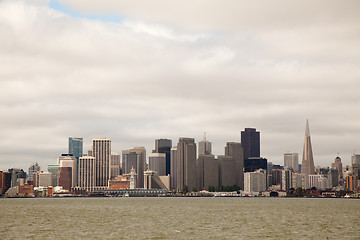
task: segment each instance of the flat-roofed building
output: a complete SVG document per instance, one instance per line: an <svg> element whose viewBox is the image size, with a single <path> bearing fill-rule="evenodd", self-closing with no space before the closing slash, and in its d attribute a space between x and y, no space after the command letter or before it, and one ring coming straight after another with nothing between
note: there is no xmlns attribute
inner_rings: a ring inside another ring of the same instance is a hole
<svg viewBox="0 0 360 240"><path fill-rule="evenodd" d="M95 165L96 167L95 161L95 157L89 156L79 157L79 188L84 189L89 192L94 191L95 183Z"/></svg>
<svg viewBox="0 0 360 240"><path fill-rule="evenodd" d="M200 154L197 160L197 190L199 191L204 190L208 190L210 185L215 187L219 186L219 164L218 160L213 156L215 155L206 155Z"/></svg>
<svg viewBox="0 0 360 240"><path fill-rule="evenodd" d="M165 176L166 174L166 154L164 153L153 153L149 154L149 165L148 170L151 170L156 172L156 175L161 176Z"/></svg>
<svg viewBox="0 0 360 240"><path fill-rule="evenodd" d="M193 191L191 190L196 189L196 179L197 179L196 175L197 171L196 166L196 146L194 138L190 138L180 137L177 146L177 190L183 190L184 187L187 186L188 190Z"/></svg>
<svg viewBox="0 0 360 240"><path fill-rule="evenodd" d="M231 186L236 185L237 174L236 167L235 159L232 157L230 156L220 155L218 156L219 168L219 185L222 186Z"/></svg>

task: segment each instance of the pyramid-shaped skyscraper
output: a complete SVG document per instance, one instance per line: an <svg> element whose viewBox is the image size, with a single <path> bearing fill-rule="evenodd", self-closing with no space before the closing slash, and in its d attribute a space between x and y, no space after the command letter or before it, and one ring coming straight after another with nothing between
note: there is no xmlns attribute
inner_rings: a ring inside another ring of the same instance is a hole
<svg viewBox="0 0 360 240"><path fill-rule="evenodd" d="M301 173L303 174L312 175L310 174L315 174L315 170L313 156L311 141L309 126L308 120L307 119L306 126L305 137L304 141L303 156L302 160Z"/></svg>

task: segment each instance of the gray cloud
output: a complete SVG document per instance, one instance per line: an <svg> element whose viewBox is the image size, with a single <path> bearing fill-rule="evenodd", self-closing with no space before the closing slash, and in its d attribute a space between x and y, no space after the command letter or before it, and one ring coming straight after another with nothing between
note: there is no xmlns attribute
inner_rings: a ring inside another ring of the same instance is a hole
<svg viewBox="0 0 360 240"><path fill-rule="evenodd" d="M241 1L229 1L225 4L219 1L198 1L191 5L158 1L135 3L120 1L60 1L76 11L99 13L116 13L127 17L121 24L83 18L75 18L48 7L47 1L0 1L0 129L4 137L0 141L0 169L15 167L27 168L31 162L38 161L43 168L56 161L58 155L67 151L68 136L85 137L85 149L90 148L91 138L110 137L114 151L145 145L148 152L152 151L155 138L166 137L172 139L175 145L179 136L189 136L201 140L204 131L208 132L208 139L212 141L215 154L222 154L226 141L239 141L241 129L254 126L261 131L262 155L275 163L282 163L282 154L286 151L297 151L301 156L306 118L309 118L316 164L329 165L338 151L346 164L354 150L360 152L358 137L360 133L359 117L360 101L358 97L360 71L358 67L360 54L359 17L355 10L357 2L340 3L317 1L313 4L278 1L282 8L267 2L248 3Z"/></svg>

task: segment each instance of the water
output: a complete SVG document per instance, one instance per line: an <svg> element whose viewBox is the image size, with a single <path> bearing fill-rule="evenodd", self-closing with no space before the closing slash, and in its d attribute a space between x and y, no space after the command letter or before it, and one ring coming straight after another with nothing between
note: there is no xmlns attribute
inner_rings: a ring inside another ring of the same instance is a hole
<svg viewBox="0 0 360 240"><path fill-rule="evenodd" d="M240 198L83 198L45 199L38 198L34 199L0 199L1 216L0 239L21 239L25 238L36 239L52 238L57 239L191 239L333 239L360 239L360 201L355 199L328 199Z"/></svg>

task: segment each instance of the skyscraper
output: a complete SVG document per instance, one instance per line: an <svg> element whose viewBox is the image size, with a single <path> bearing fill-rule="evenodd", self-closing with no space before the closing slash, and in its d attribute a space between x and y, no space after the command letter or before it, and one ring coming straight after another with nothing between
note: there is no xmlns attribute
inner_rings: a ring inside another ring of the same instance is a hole
<svg viewBox="0 0 360 240"><path fill-rule="evenodd" d="M177 149L178 148L174 147L172 148L171 149L171 170L170 174L171 178L170 182L171 184L171 189L177 189Z"/></svg>
<svg viewBox="0 0 360 240"><path fill-rule="evenodd" d="M136 188L143 188L144 184L144 175L146 160L146 151L144 147L134 147L133 149L125 150L122 151L123 169L123 174L131 174L131 171L132 167L135 171L136 175Z"/></svg>
<svg viewBox="0 0 360 240"><path fill-rule="evenodd" d="M58 164L49 164L48 167L48 172L52 173L53 180L52 181L53 186L57 186L58 184L58 173L60 165Z"/></svg>
<svg viewBox="0 0 360 240"><path fill-rule="evenodd" d="M83 138L77 138L69 137L69 144L68 153L74 155L76 159L76 169L80 168L79 167L79 157L82 157L83 155ZM75 176L76 182L75 186L76 185L78 184L78 175L77 171Z"/></svg>
<svg viewBox="0 0 360 240"><path fill-rule="evenodd" d="M212 153L212 151L211 142L207 141L206 139L206 135L204 132L204 135L203 140L199 142L198 149L198 155L200 156L201 154L206 155L211 155Z"/></svg>
<svg viewBox="0 0 360 240"><path fill-rule="evenodd" d="M302 174L313 175L315 174L315 170L313 156L311 141L309 126L308 119L306 123L306 128L304 140L303 157L302 161L301 172Z"/></svg>
<svg viewBox="0 0 360 240"><path fill-rule="evenodd" d="M33 181L33 174L39 171L40 171L40 167L37 162L33 163L32 163L29 168L28 173L28 179L31 181Z"/></svg>
<svg viewBox="0 0 360 240"><path fill-rule="evenodd" d="M95 186L95 158L91 156L85 156L79 158L79 187L88 191L93 191Z"/></svg>
<svg viewBox="0 0 360 240"><path fill-rule="evenodd" d="M111 167L111 172L110 179L114 179L116 177L120 175L120 154L116 152L112 152L111 155L111 164L110 169Z"/></svg>
<svg viewBox="0 0 360 240"><path fill-rule="evenodd" d="M97 139L93 139L93 150L92 156L95 157L95 186L98 187L104 187L108 186L108 181L110 178L110 169L111 147L111 140L109 139L104 138L101 138Z"/></svg>
<svg viewBox="0 0 360 240"><path fill-rule="evenodd" d="M165 153L166 155L166 175L170 174L171 170L171 166L170 153L172 146L172 140L168 139L156 139L155 142L155 153Z"/></svg>
<svg viewBox="0 0 360 240"><path fill-rule="evenodd" d="M177 189L182 190L185 185L187 186L190 191L194 188L196 188L196 174L197 170L196 165L196 146L194 138L188 138L180 137L177 147Z"/></svg>
<svg viewBox="0 0 360 240"><path fill-rule="evenodd" d="M155 174L159 176L165 176L166 174L166 154L164 153L153 153L149 154L149 170L155 171Z"/></svg>
<svg viewBox="0 0 360 240"><path fill-rule="evenodd" d="M241 131L241 141L244 151L244 159L247 159L251 157L260 157L260 132L256 131L256 129L254 128L245 128L245 131Z"/></svg>
<svg viewBox="0 0 360 240"><path fill-rule="evenodd" d="M71 169L71 177L70 184L71 182L71 187L73 187L77 186L77 180L76 178L78 170L77 169L76 164L77 160L76 157L71 154L62 154L62 155L58 157L59 170L61 168L67 167L65 168L70 167ZM61 179L64 179L63 175ZM67 174L66 176L68 176Z"/></svg>
<svg viewBox="0 0 360 240"><path fill-rule="evenodd" d="M198 191L203 190L208 190L210 185L211 186L217 187L219 184L219 163L217 159L215 159L214 155L210 155L200 154L197 160L197 189Z"/></svg>
<svg viewBox="0 0 360 240"><path fill-rule="evenodd" d="M236 169L235 163L235 159L232 157L230 156L220 155L218 156L219 168L219 185L222 186L231 186L236 185L237 174Z"/></svg>
<svg viewBox="0 0 360 240"><path fill-rule="evenodd" d="M225 152L225 156L229 156L233 158L235 162L236 185L239 186L243 191L244 183L244 153L242 144L237 142L228 142L226 143Z"/></svg>
<svg viewBox="0 0 360 240"><path fill-rule="evenodd" d="M331 167L338 170L338 180L341 180L343 178L343 174L342 165L341 158L337 156L335 159L334 163L331 164Z"/></svg>
<svg viewBox="0 0 360 240"><path fill-rule="evenodd" d="M298 155L298 153L289 152L285 152L287 153L284 153L284 167L286 168L293 169L291 170L295 171L299 170Z"/></svg>

